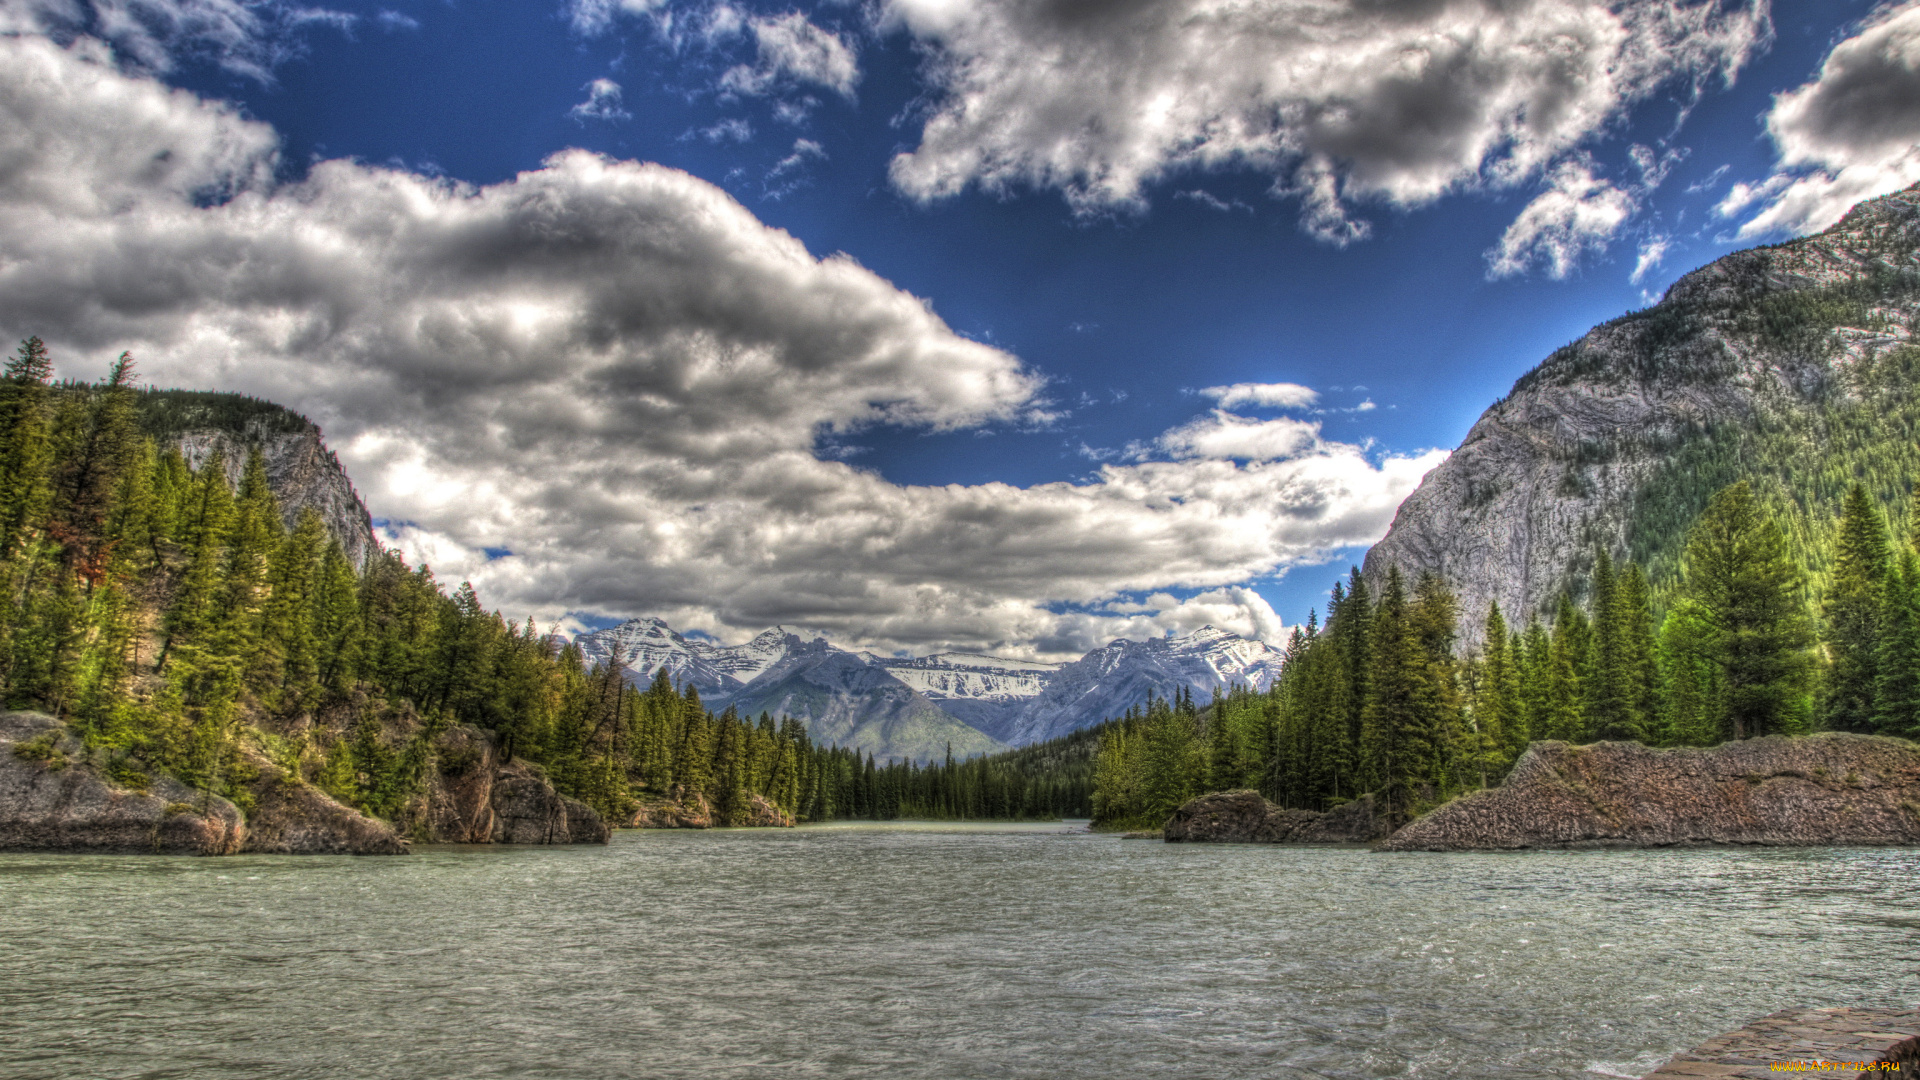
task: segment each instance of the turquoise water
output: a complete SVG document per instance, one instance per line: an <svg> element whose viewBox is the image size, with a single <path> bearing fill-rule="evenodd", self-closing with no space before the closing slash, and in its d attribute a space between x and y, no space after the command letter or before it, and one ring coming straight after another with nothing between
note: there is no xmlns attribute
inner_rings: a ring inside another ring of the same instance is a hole
<svg viewBox="0 0 1920 1080"><path fill-rule="evenodd" d="M0 855L0 1077L13 1078L911 1077L1636 1077L1675 1050L1789 1004L1909 1004L1920 999L1920 852L1908 850L1747 850L1429 855L1124 841L1058 826L971 827L913 825L619 834L607 848L428 849L405 858L245 857L223 859Z"/></svg>

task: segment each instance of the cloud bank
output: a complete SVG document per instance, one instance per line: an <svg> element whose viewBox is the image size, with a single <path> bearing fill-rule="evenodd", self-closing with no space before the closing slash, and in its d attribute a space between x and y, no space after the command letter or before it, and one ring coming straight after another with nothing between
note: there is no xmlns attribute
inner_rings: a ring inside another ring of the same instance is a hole
<svg viewBox="0 0 1920 1080"><path fill-rule="evenodd" d="M152 383L240 390L287 403L320 421L376 514L398 521L396 540L451 581L470 576L488 603L550 622L566 611L657 615L729 638L778 622L815 627L876 650L966 648L1055 656L1155 624L1106 605L1177 589L1202 594L1156 615L1170 627L1197 611L1244 632L1275 625L1243 583L1382 535L1398 503L1444 454L1375 460L1294 420L1260 422L1219 410L1167 435L1157 452L1070 484L903 486L816 453L822 439L879 424L929 431L1051 423L1044 378L1013 355L955 334L930 307L841 254L817 258L792 236L764 224L721 189L677 170L569 150L508 181L483 188L350 161L320 162L297 184L275 181L276 134L228 107L117 69L98 44L0 38L0 247L0 332L47 337L65 375L96 377L121 348L133 349Z"/></svg>
<svg viewBox="0 0 1920 1080"><path fill-rule="evenodd" d="M1128 0L885 0L880 25L907 31L930 52L926 74L936 92L917 146L894 157L890 174L896 188L917 201L944 199L973 186L996 193L1024 187L1057 189L1082 214L1143 207L1148 185L1180 171L1238 167L1271 174L1275 193L1301 199L1303 229L1335 245L1366 237L1370 226L1352 215L1356 203L1420 206L1456 190L1511 187L1546 174L1606 131L1630 107L1671 86L1692 95L1713 79L1729 80L1772 33L1762 0ZM1543 249L1549 262L1598 220L1582 212Z"/></svg>
<svg viewBox="0 0 1920 1080"><path fill-rule="evenodd" d="M1738 229L1741 240L1777 233L1802 235L1823 230L1838 221L1855 202L1920 183L1920 45L1920 1L1884 7L1829 53L1816 80L1776 97L1765 123L1777 151L1777 169L1766 181L1735 185L1716 210L1727 219L1756 210Z"/></svg>

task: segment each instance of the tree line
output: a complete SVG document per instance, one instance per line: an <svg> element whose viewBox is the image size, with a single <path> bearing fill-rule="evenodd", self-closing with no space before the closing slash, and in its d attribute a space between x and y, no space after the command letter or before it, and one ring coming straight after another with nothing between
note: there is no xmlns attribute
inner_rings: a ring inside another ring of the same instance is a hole
<svg viewBox="0 0 1920 1080"><path fill-rule="evenodd" d="M1059 768L1053 744L989 760L881 763L850 749L815 745L798 719L710 712L692 686L675 687L663 671L640 690L617 663L591 666L558 634L487 611L468 582L449 590L394 551L376 550L357 567L311 509L286 523L255 445L234 483L218 449L194 468L172 436L203 422L266 432L301 431L306 421L251 398L136 389L134 360L124 353L101 383L56 383L45 344L29 337L0 372L0 698L13 708L41 708L63 718L116 780L140 788L157 770L249 809L250 787L269 764L362 810L404 825L419 813L433 770L462 764L439 760L435 740L453 725L487 730L505 757L530 762L557 787L619 824L648 798L706 802L720 825L749 821L760 801L802 821L850 817L1029 817L1088 811L1092 750L1074 767Z"/></svg>
<svg viewBox="0 0 1920 1080"><path fill-rule="evenodd" d="M1548 623L1536 616L1519 628L1494 603L1485 611L1479 650L1456 656L1461 613L1448 584L1429 572L1409 583L1397 567L1388 568L1378 598L1357 570L1334 590L1325 628L1312 618L1289 639L1281 675L1264 694L1237 686L1202 710L1185 698L1150 702L1104 731L1096 766L1092 813L1099 822L1157 826L1182 802L1206 791L1253 787L1282 805L1320 810L1372 793L1390 815L1405 817L1460 793L1498 783L1532 740L1631 740L1658 746L1711 745L1724 740L1828 730L1920 737L1920 535L1895 544L1883 511L1860 483L1850 487L1832 529L1829 580L1817 606L1777 514L1743 481L1717 492L1688 532L1670 601L1656 618L1654 593L1642 568L1597 552L1591 573L1559 596Z"/></svg>

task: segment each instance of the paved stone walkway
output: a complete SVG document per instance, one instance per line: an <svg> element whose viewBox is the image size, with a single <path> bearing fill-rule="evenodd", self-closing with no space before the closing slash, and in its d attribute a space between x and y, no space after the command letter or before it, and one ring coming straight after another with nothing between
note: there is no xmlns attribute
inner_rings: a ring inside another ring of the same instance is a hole
<svg viewBox="0 0 1920 1080"><path fill-rule="evenodd" d="M1920 1034L1920 1009L1850 1008L1802 1008L1783 1011L1764 1017L1741 1029L1710 1040L1691 1051L1679 1054L1643 1080L1676 1080L1680 1078L1778 1078L1790 1075L1857 1075L1866 1071L1846 1064L1872 1062L1891 1044ZM1895 1077L1903 1073L1874 1071L1865 1075Z"/></svg>

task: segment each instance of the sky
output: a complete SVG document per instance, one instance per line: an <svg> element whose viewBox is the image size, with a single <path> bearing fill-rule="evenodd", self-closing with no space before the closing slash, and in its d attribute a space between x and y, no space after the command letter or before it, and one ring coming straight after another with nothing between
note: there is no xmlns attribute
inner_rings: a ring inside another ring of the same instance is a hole
<svg viewBox="0 0 1920 1080"><path fill-rule="evenodd" d="M798 4L688 0L285 2L266 0L0 0L0 334L45 338L63 377L97 379L124 348L151 385L243 391L287 404L319 422L391 543L513 618L578 629L648 614L731 643L778 623L881 652L981 651L1044 660L1211 624L1279 644L1390 524L1396 506L1518 376L1596 323L1653 303L1679 275L1730 251L1826 228L1855 202L1920 180L1920 0L879 0Z"/></svg>

